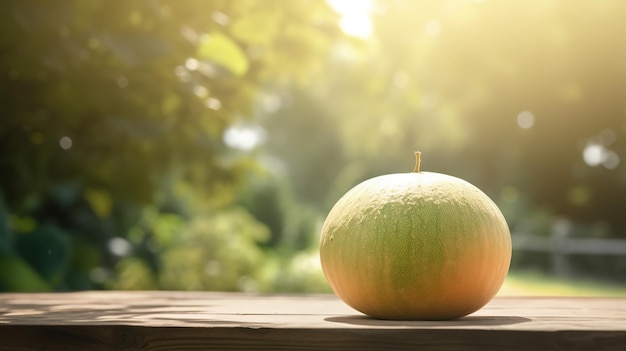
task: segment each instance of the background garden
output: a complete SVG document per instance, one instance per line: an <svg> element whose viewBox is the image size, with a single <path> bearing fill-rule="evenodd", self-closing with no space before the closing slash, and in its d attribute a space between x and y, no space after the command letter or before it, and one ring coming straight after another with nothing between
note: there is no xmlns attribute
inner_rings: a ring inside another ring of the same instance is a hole
<svg viewBox="0 0 626 351"><path fill-rule="evenodd" d="M422 169L459 176L482 188L502 208L515 238L544 238L549 243L572 239L593 239L618 249L626 238L626 26L624 1L422 1L400 0L344 1L298 0L119 0L7 1L0 3L0 291L59 291L93 289L235 290L269 292L329 292L317 257L320 226L328 210L345 191L370 176L412 171L414 149L422 150ZM601 287L626 285L626 252L569 253L564 261L549 252L516 247L512 264L512 278L548 281L561 278Z"/></svg>

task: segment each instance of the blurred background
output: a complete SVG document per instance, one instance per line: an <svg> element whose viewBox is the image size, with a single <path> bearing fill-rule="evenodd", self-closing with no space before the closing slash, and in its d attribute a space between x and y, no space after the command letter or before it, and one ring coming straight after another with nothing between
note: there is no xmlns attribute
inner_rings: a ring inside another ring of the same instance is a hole
<svg viewBox="0 0 626 351"><path fill-rule="evenodd" d="M120 2L97 0L11 0L0 3L0 291L59 291L97 289L221 290L271 292L329 292L318 262L319 230L329 209L349 188L374 175L412 171L414 150L422 150L422 169L454 175L481 187L499 206L510 224L514 245L512 268L501 294L626 295L626 23L623 19L626 3L619 0L563 1L261 0L128 0Z"/></svg>

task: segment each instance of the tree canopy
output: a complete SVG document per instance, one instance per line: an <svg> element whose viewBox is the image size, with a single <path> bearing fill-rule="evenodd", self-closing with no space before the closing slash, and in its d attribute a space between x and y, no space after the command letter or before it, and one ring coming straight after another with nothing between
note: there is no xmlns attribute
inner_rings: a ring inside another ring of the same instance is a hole
<svg viewBox="0 0 626 351"><path fill-rule="evenodd" d="M0 93L4 117L0 121L0 166L4 227L1 241L7 253L2 272L10 271L13 263L34 270L32 283L0 282L4 288L38 288L42 285L36 277L37 273L52 286L76 288L84 285L69 281L72 277L86 280L86 274L114 268L115 242L123 246L145 206L156 203L163 210L180 214L197 212L199 208L215 210L231 202L246 173L254 169L248 157L237 152L224 143L224 131L236 122L253 118L259 93L275 86L305 82L319 69L318 59L340 33L335 20L337 16L324 2L296 1L167 1L133 0L115 4L99 0L50 2L30 0L3 2L0 6L0 49L3 53L0 64L3 75ZM180 206L180 198L193 198L194 205ZM83 274L71 275L68 268L84 268ZM145 238L134 244L147 246Z"/></svg>

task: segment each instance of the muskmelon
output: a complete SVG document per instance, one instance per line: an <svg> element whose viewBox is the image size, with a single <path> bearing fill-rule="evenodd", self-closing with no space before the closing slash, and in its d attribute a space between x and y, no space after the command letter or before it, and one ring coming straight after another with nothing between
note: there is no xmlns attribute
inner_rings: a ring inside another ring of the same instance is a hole
<svg viewBox="0 0 626 351"><path fill-rule="evenodd" d="M510 232L505 218L495 203L482 191L465 180L445 174L420 171L420 152L415 152L416 164L413 172L384 175L369 179L357 185L340 198L330 211L323 225L320 242L320 258L324 274L335 294L351 307L374 318L412 320L447 320L462 317L483 307L499 290L508 272L512 251Z"/></svg>

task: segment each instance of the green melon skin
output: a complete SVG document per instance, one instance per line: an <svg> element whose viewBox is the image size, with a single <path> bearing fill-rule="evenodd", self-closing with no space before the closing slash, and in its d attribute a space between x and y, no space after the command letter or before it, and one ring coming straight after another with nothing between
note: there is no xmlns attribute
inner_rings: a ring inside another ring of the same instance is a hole
<svg viewBox="0 0 626 351"><path fill-rule="evenodd" d="M480 309L498 292L508 272L512 250L510 232L504 216L493 201L479 189L466 181L449 175L427 172L414 172L380 176L364 181L347 192L332 208L323 225L320 241L320 259L325 276L336 295L353 308L372 317L381 319L444 320L459 318Z"/></svg>

